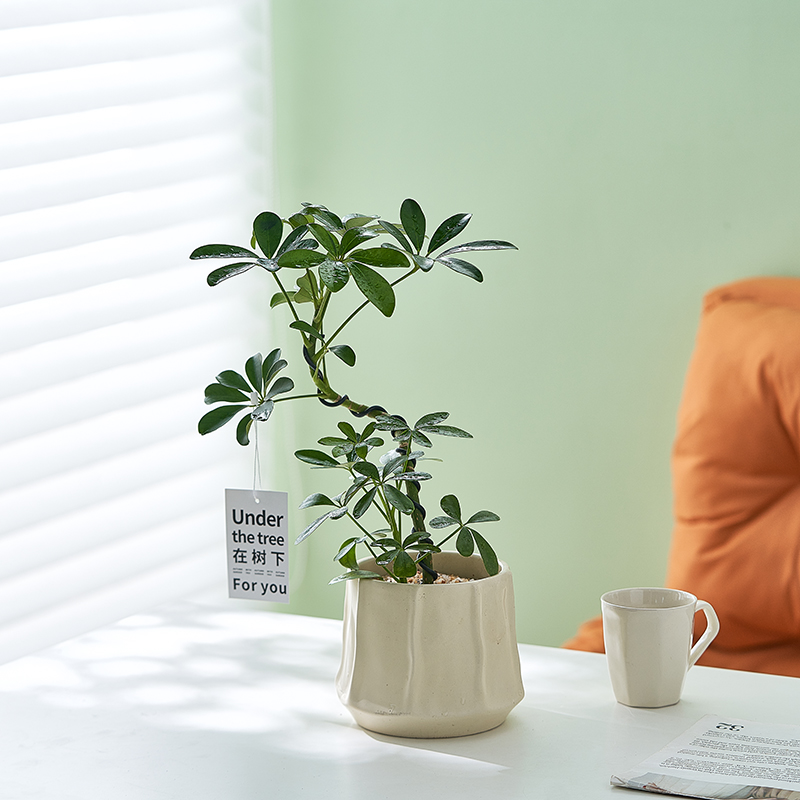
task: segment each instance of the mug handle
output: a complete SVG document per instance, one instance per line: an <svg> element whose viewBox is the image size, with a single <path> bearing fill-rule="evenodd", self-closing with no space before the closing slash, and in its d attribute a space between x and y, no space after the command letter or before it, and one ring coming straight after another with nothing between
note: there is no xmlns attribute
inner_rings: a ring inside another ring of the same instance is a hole
<svg viewBox="0 0 800 800"><path fill-rule="evenodd" d="M693 666L704 652L719 632L720 627L718 618L712 606L706 601L698 600L696 606L695 614L702 610L706 616L707 626L702 636L692 648L690 652L689 661L689 667Z"/></svg>

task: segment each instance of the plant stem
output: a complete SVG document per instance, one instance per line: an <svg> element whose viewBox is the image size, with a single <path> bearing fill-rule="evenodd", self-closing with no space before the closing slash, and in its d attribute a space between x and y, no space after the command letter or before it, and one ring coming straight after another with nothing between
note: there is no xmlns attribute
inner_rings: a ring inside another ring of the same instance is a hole
<svg viewBox="0 0 800 800"><path fill-rule="evenodd" d="M288 294L279 277L278 276L277 272L271 272L278 285L281 292L285 298L292 314L296 321L301 321Z"/></svg>
<svg viewBox="0 0 800 800"><path fill-rule="evenodd" d="M305 399L314 399L318 398L318 394L306 394L304 395L296 395L285 397L273 398L273 402L276 403L288 400Z"/></svg>
<svg viewBox="0 0 800 800"><path fill-rule="evenodd" d="M352 319L366 307L370 305L369 301L364 301L347 317L327 340L319 354L323 357L327 354L330 345ZM421 268L415 266L402 276L389 284L394 287L414 274Z"/></svg>

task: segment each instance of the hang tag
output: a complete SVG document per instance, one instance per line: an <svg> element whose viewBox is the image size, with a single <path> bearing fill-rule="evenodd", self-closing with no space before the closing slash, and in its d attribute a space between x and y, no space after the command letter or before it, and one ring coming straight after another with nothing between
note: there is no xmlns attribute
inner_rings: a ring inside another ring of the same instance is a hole
<svg viewBox="0 0 800 800"><path fill-rule="evenodd" d="M288 493L256 490L226 489L226 537L229 597L284 603L289 603L288 540Z"/></svg>

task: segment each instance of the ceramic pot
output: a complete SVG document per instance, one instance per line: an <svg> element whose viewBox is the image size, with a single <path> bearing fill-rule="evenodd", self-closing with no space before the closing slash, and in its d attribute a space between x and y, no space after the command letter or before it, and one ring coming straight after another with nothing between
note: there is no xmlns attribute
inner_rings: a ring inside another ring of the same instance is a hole
<svg viewBox="0 0 800 800"><path fill-rule="evenodd" d="M338 695L360 726L379 733L416 738L431 738L461 736L485 731L500 725L524 696L516 637L512 575L503 562L498 574L489 578L478 555L465 559L457 553L443 552L434 556L435 570L481 580L461 583L425 585L396 584L380 580L354 580L347 583L345 592L342 662L335 681ZM360 568L380 572L371 558L359 562Z"/></svg>

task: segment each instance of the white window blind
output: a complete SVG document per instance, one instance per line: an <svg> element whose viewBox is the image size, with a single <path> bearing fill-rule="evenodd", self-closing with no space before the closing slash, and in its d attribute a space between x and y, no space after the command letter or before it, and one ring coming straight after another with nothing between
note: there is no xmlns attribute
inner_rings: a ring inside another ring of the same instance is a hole
<svg viewBox="0 0 800 800"><path fill-rule="evenodd" d="M0 4L0 662L159 601L223 580L222 487L249 479L245 454L224 431L201 439L196 431L204 386L222 369L239 367L263 342L245 292L255 286L245 279L212 289L204 283L208 263L187 260L194 247L214 241L248 242L250 220L266 206L269 107L264 4L238 0L6 0Z"/></svg>

